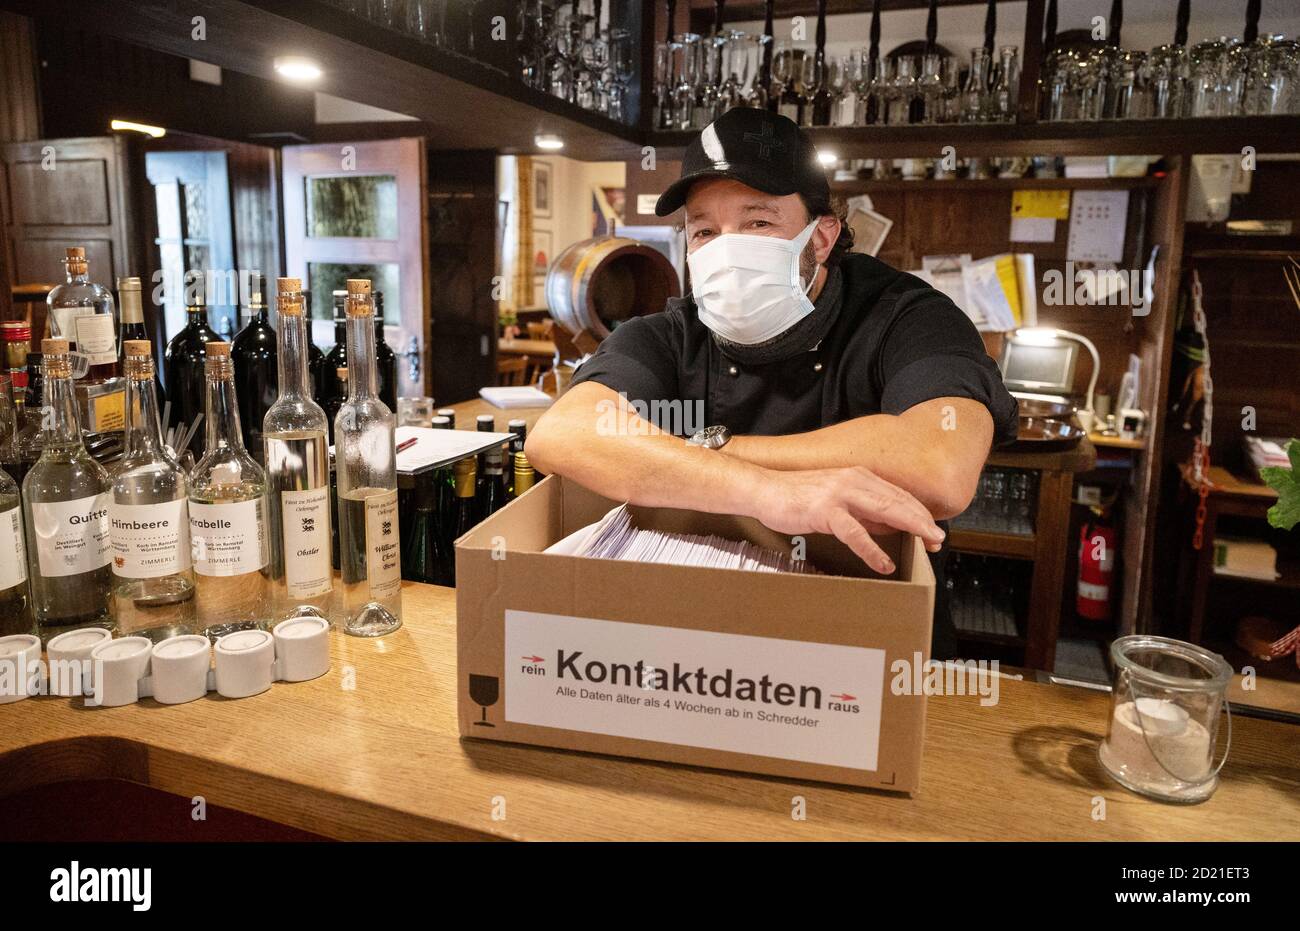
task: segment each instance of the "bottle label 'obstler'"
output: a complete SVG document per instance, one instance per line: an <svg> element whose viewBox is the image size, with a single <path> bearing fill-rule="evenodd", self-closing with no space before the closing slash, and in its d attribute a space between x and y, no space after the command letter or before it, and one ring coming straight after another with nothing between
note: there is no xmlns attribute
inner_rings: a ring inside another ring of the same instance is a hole
<svg viewBox="0 0 1300 931"><path fill-rule="evenodd" d="M91 364L105 364L117 361L117 348L113 317L107 314L92 313L80 315L74 318L77 351L88 356Z"/></svg>
<svg viewBox="0 0 1300 931"><path fill-rule="evenodd" d="M233 576L260 571L269 560L264 533L263 499L259 497L247 501L210 504L189 502L191 550L194 568L198 574L206 576Z"/></svg>
<svg viewBox="0 0 1300 931"><path fill-rule="evenodd" d="M290 598L312 598L328 593L332 587L332 574L329 487L324 486L314 489L281 492L285 575L287 591Z"/></svg>
<svg viewBox="0 0 1300 931"><path fill-rule="evenodd" d="M365 534L368 580L370 595L373 599L382 600L396 595L401 588L401 575L398 520L397 493L395 489L365 498Z"/></svg>
<svg viewBox="0 0 1300 931"><path fill-rule="evenodd" d="M26 557L20 517L20 508L14 507L8 511L0 514L0 590L6 590L26 581L27 577Z"/></svg>
<svg viewBox="0 0 1300 931"><path fill-rule="evenodd" d="M48 578L76 575L100 569L109 563L111 558L109 515L110 492L67 501L49 502L33 502L31 506L34 532L41 575Z"/></svg>
<svg viewBox="0 0 1300 931"><path fill-rule="evenodd" d="M190 567L191 549L189 541L189 528L185 513L185 499L154 504L130 505L114 503L110 505L110 527L114 572L118 576L137 579L162 577L182 572Z"/></svg>

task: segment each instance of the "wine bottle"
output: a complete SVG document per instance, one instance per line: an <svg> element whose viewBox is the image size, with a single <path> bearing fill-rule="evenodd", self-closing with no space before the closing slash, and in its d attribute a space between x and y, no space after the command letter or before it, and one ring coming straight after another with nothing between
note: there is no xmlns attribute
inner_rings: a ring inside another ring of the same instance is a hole
<svg viewBox="0 0 1300 931"><path fill-rule="evenodd" d="M506 431L514 435L507 445L507 451L505 461L506 499L511 500L516 496L514 490L514 458L516 453L522 451L525 443L527 432L527 421L522 419L510 419Z"/></svg>
<svg viewBox="0 0 1300 931"><path fill-rule="evenodd" d="M374 292L375 314L374 328L375 333L377 380L377 395L394 412L397 408L397 357L386 342L384 311L384 297L382 292Z"/></svg>
<svg viewBox="0 0 1300 931"><path fill-rule="evenodd" d="M118 313L111 291L89 279L88 265L84 247L67 248L65 260L66 281L52 289L47 296L48 326L52 337L67 340L71 351L87 356L91 365L82 380L83 384L102 382L118 375Z"/></svg>
<svg viewBox="0 0 1300 931"><path fill-rule="evenodd" d="M11 475L20 488L27 473L39 458L42 447L42 410L44 402L43 358L40 352L30 352L27 357L27 383L26 396L14 443L14 470Z"/></svg>
<svg viewBox="0 0 1300 931"><path fill-rule="evenodd" d="M336 440L334 420L347 398L348 384L348 370L346 366L339 366L334 371L334 384L340 391L321 403L329 427L328 438L331 445L335 444Z"/></svg>
<svg viewBox="0 0 1300 931"><path fill-rule="evenodd" d="M196 274L186 288L186 303L187 323L167 345L164 360L166 390L171 402L168 429L176 428L182 433L190 429L203 412L200 405L205 395L205 369L206 347L209 343L224 342L209 324L204 292L204 280L201 274ZM205 450L206 430L195 429L187 447L174 449L177 457L189 449L197 461Z"/></svg>
<svg viewBox="0 0 1300 931"><path fill-rule="evenodd" d="M42 454L24 479L23 494L32 605L37 630L43 641L67 630L91 625L113 629L111 556L108 513L112 485L106 470L87 453L80 429L67 339L46 339L42 344L46 396L42 408Z"/></svg>
<svg viewBox="0 0 1300 931"><path fill-rule="evenodd" d="M239 416L245 449L260 463L265 462L262 432L264 417L278 394L277 343L275 330L269 324L264 277L256 276L247 309L248 321L232 341L231 356L234 372L236 397L239 404Z"/></svg>
<svg viewBox="0 0 1300 931"><path fill-rule="evenodd" d="M119 311L121 316L121 336L119 358L119 368L125 374L126 352L126 343L133 340L150 341L144 320L141 294L142 286L139 277L118 277L117 282ZM165 398L161 377L158 367L154 365L154 381L156 397L160 410Z"/></svg>
<svg viewBox="0 0 1300 931"><path fill-rule="evenodd" d="M196 627L213 639L238 630L269 628L271 615L268 573L269 553L265 499L267 479L262 468L244 448L229 344L212 342L205 351L205 455L196 463L190 479L189 502L190 537L196 586L195 607Z"/></svg>
<svg viewBox="0 0 1300 931"><path fill-rule="evenodd" d="M532 488L535 482L535 472L527 458L526 454L522 449L514 453L513 460L514 479L512 487L513 497L517 498Z"/></svg>
<svg viewBox="0 0 1300 931"><path fill-rule="evenodd" d="M347 294L345 290L332 291L335 343L323 356L320 363L320 371L323 377L318 386L316 398L322 409L327 411L327 419L332 426L333 419L330 410L336 411L346 397L346 387L339 383L336 375L338 368L347 366L347 330L344 306Z"/></svg>
<svg viewBox="0 0 1300 931"><path fill-rule="evenodd" d="M343 591L345 632L357 636L381 636L401 627L401 572L395 441L396 415L377 395L374 307L369 279L348 279L345 310L347 319L348 394L335 419L336 461L339 508L339 542Z"/></svg>
<svg viewBox="0 0 1300 931"><path fill-rule="evenodd" d="M470 456L456 462L453 468L455 479L455 499L453 504L450 535L453 542L474 527L478 518L475 498L477 465L475 457Z"/></svg>
<svg viewBox="0 0 1300 931"><path fill-rule="evenodd" d="M190 631L194 618L194 588L188 515L189 477L163 443L154 384L154 365L148 340L129 340L125 346L126 360L125 426L122 458L114 472L109 512L114 582L114 604L120 633L143 635L157 641Z"/></svg>
<svg viewBox="0 0 1300 931"><path fill-rule="evenodd" d="M271 576L276 620L294 616L318 616L336 625L341 621L334 595L330 548L331 540L327 422L322 408L311 398L308 380L308 339L301 280L281 277L278 281L277 305L280 321L278 352L280 395L264 417Z"/></svg>

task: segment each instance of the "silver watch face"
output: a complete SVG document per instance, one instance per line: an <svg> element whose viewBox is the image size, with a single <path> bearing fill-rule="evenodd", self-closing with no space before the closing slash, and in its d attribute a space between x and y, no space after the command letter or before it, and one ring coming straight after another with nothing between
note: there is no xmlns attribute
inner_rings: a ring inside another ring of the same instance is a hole
<svg viewBox="0 0 1300 931"><path fill-rule="evenodd" d="M721 425L714 425L702 429L693 434L688 441L691 445L700 446L711 449L717 449L722 447L730 440L731 436L729 429Z"/></svg>

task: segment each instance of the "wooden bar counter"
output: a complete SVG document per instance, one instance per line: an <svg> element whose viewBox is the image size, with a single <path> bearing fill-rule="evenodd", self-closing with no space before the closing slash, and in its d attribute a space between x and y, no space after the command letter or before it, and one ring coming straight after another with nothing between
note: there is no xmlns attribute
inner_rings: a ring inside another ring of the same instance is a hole
<svg viewBox="0 0 1300 931"><path fill-rule="evenodd" d="M162 706L150 699L122 708L85 708L80 698L35 697L0 707L0 797L44 783L110 778L140 783L188 800L193 797L316 834L345 839L470 839L569 840L897 839L1300 840L1300 728L1284 723L1235 716L1231 753L1215 796L1197 807L1163 804L1130 794L1106 777L1095 756L1110 706L1106 692L1002 678L998 705L982 708L977 697L930 697L921 789L916 797L458 738L455 713L455 602L453 589L408 583L404 587L404 628L374 641L332 635L332 668L324 677L307 683L276 683L268 692L242 701L209 696L186 705ZM806 799L806 820L791 819L793 797Z"/></svg>

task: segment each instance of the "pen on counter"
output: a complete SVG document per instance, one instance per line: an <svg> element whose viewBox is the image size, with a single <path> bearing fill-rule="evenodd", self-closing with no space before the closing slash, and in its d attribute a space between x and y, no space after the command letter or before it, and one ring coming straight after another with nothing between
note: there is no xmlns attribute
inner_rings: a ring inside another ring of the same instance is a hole
<svg viewBox="0 0 1300 931"><path fill-rule="evenodd" d="M414 445L417 441L418 437L411 437L396 446L395 452L400 453Z"/></svg>

